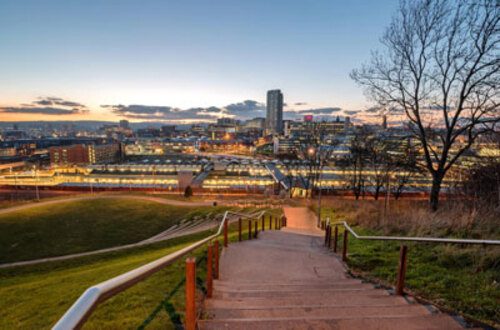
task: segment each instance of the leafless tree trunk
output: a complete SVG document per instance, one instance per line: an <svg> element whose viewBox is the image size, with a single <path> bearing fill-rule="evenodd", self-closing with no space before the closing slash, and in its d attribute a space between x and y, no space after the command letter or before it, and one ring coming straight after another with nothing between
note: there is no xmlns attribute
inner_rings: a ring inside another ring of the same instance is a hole
<svg viewBox="0 0 500 330"><path fill-rule="evenodd" d="M425 166L433 179L430 197L431 210L437 210L441 185L447 172L480 135L495 129L499 120L500 72L500 7L497 0L402 0L399 11L387 29L381 40L385 51L373 53L371 62L351 72L351 77L365 88L371 98L376 101L390 114L406 118L409 129L420 142Z"/></svg>

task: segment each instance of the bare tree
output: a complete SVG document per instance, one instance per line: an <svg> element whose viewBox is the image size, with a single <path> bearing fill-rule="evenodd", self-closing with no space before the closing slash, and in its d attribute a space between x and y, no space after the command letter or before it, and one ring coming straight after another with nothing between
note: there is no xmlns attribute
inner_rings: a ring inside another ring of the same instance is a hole
<svg viewBox="0 0 500 330"><path fill-rule="evenodd" d="M363 193L364 196L366 181L366 172L368 165L368 153L366 145L366 142L368 138L368 132L362 129L356 133L351 142L349 149L349 154L337 163L343 169L345 178L357 201Z"/></svg>
<svg viewBox="0 0 500 330"><path fill-rule="evenodd" d="M493 130L499 121L500 23L500 7L497 0L402 0L398 12L382 37L384 52L374 52L370 62L351 73L351 77L365 89L369 96L385 109L408 120L408 127L421 144L425 167L433 178L430 198L431 210L437 210L441 184L448 171L481 134Z"/></svg>

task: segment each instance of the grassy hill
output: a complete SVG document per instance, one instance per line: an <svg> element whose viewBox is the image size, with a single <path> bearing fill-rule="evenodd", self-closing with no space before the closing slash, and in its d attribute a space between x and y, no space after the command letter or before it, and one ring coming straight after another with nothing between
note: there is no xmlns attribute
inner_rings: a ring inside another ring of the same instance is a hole
<svg viewBox="0 0 500 330"><path fill-rule="evenodd" d="M28 260L69 254L94 250L137 242L152 236L168 228L181 220L204 215L210 212L220 212L221 208L207 207L196 208L173 206L144 200L124 199L100 199L65 202L53 205L39 206L6 214L0 216L0 263Z"/></svg>
<svg viewBox="0 0 500 330"><path fill-rule="evenodd" d="M138 267L180 249L205 237L215 231L208 231L145 246L74 259L27 266L0 269L0 329L49 329L88 287ZM84 329L124 329L137 328L158 307L160 303L184 277L185 257L170 266L107 301L97 308L85 325ZM175 329L174 325L163 307L157 317L148 325L147 329ZM184 286L181 286L171 300L173 310L183 318L184 304ZM237 241L237 223L229 226L229 241ZM206 251L205 246L191 254L199 260ZM197 269L197 276L205 279L204 261ZM279 210L271 210L277 214Z"/></svg>

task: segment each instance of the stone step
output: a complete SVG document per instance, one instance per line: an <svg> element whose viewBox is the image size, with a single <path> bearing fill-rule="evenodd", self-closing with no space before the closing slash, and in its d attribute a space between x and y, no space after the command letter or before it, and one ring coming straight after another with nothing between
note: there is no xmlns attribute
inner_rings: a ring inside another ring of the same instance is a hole
<svg viewBox="0 0 500 330"><path fill-rule="evenodd" d="M263 291L280 292L285 292L307 290L329 290L352 289L368 288L372 289L375 287L369 283L363 283L356 281L351 282L340 283L324 284L297 284L281 285L273 284L275 285L257 284L252 285L220 284L214 284L214 288L216 291L227 292L259 292Z"/></svg>
<svg viewBox="0 0 500 330"><path fill-rule="evenodd" d="M280 307L280 306L264 308L244 309L206 309L207 319L236 319L263 318L267 319L276 318L291 318L314 317L343 318L354 318L377 317L381 315L388 317L404 317L420 315L430 315L431 313L428 309L421 305L402 305L398 306L362 306L340 307Z"/></svg>
<svg viewBox="0 0 500 330"><path fill-rule="evenodd" d="M300 318L268 319L264 318L258 319L251 318L247 319L203 320L199 322L199 330L221 329L242 330L258 329L261 330L274 330L285 329L289 330L300 329L316 329L320 330L335 329L353 330L366 329L378 329L419 330L423 329L430 330L441 330L462 329L462 327L448 315L441 314L435 315L426 315L407 317L387 317L381 316L377 317L357 318Z"/></svg>
<svg viewBox="0 0 500 330"><path fill-rule="evenodd" d="M295 285L299 286L304 285L304 286L313 285L318 286L325 285L330 285L352 283L362 283L362 281L358 279L345 277L323 279L294 279L278 280L258 279L250 280L240 279L236 280L230 279L223 279L223 273L220 280L214 280L214 286L220 285L223 286L246 287L250 287L257 286L255 287L266 286L291 286Z"/></svg>
<svg viewBox="0 0 500 330"><path fill-rule="evenodd" d="M230 308L234 309L257 308L261 308L279 306L289 306L293 307L310 306L328 306L332 307L345 306L385 306L408 305L408 303L404 298L397 296L387 295L381 290L374 290L366 294L341 294L318 296L292 296L272 298L271 297L265 298L239 298L207 299L205 303L206 308ZM381 294L374 293L380 291Z"/></svg>
<svg viewBox="0 0 500 330"><path fill-rule="evenodd" d="M375 290L371 284L358 284L354 287L350 288L338 288L308 289L280 290L252 290L244 291L238 290L234 291L230 290L216 290L214 294L214 298L260 298L297 297L314 297L320 299L327 299L333 295L388 295L389 293L384 290Z"/></svg>

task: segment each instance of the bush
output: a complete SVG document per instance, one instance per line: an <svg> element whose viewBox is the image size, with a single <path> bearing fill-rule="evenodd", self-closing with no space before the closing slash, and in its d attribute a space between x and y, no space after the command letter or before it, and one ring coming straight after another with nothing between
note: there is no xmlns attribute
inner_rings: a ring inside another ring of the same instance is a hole
<svg viewBox="0 0 500 330"><path fill-rule="evenodd" d="M185 189L184 193L184 197L189 198L193 196L193 192L191 187L189 186L188 185Z"/></svg>

